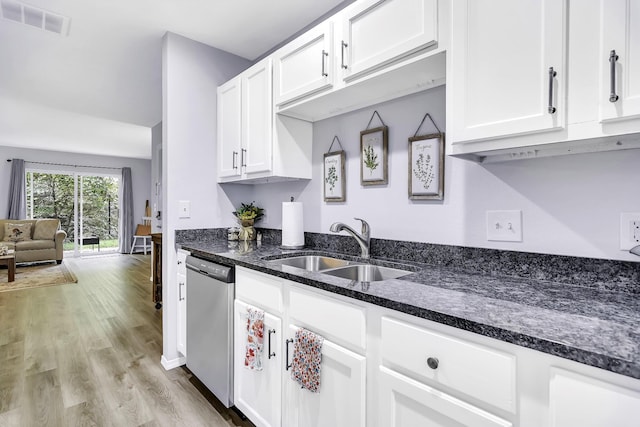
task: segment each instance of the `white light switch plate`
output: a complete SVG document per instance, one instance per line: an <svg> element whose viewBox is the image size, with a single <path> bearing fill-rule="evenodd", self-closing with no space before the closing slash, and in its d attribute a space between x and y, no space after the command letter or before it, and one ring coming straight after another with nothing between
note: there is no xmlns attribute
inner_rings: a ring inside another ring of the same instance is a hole
<svg viewBox="0 0 640 427"><path fill-rule="evenodd" d="M183 200L179 201L179 213L178 217L181 218L190 218L190 201L186 201Z"/></svg>
<svg viewBox="0 0 640 427"><path fill-rule="evenodd" d="M522 212L519 210L502 210L498 211L486 211L487 240L492 241L505 241L522 242Z"/></svg>

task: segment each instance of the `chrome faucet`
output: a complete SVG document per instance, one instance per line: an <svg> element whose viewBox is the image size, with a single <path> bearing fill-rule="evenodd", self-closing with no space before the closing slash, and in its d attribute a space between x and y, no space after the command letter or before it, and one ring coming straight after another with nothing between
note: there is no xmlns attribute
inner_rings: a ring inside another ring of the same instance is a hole
<svg viewBox="0 0 640 427"><path fill-rule="evenodd" d="M344 223L338 222L333 223L330 227L331 232L337 233L343 230L346 231L353 236L361 247L361 257L366 258L370 258L370 227L368 223L364 220L360 218L353 218L362 222L361 234L359 234L353 229Z"/></svg>

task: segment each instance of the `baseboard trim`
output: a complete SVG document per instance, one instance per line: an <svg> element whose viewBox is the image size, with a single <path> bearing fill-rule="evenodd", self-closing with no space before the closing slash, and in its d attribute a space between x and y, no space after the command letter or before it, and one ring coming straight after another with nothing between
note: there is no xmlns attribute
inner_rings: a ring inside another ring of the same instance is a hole
<svg viewBox="0 0 640 427"><path fill-rule="evenodd" d="M163 366L165 370L170 370L186 364L186 358L184 357L179 357L170 360L166 359L164 355L162 355L161 360L161 365Z"/></svg>

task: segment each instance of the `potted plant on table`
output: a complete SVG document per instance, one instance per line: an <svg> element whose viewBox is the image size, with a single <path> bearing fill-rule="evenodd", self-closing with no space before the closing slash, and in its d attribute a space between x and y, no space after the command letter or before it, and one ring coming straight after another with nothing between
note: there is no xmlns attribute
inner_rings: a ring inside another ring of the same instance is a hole
<svg viewBox="0 0 640 427"><path fill-rule="evenodd" d="M250 204L241 203L240 207L232 213L237 217L241 227L239 235L239 240L254 240L256 237L256 231L253 225L264 216L264 209L256 206L253 200Z"/></svg>

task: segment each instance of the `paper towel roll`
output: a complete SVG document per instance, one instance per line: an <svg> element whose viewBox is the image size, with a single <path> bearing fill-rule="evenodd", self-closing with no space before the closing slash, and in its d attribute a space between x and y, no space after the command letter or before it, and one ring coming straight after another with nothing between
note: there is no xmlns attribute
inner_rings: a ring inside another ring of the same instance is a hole
<svg viewBox="0 0 640 427"><path fill-rule="evenodd" d="M303 204L300 202L282 202L282 247L296 249L304 247L303 207Z"/></svg>

